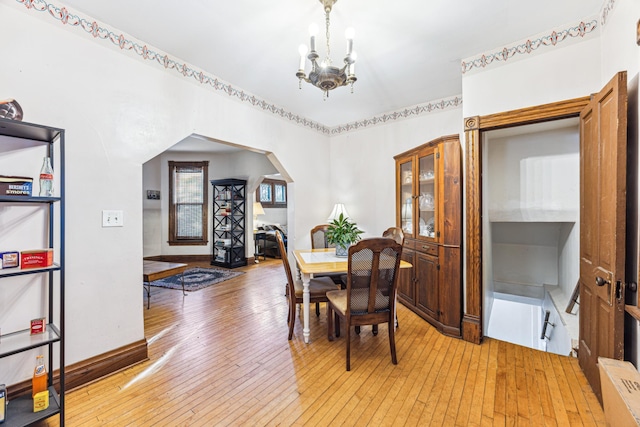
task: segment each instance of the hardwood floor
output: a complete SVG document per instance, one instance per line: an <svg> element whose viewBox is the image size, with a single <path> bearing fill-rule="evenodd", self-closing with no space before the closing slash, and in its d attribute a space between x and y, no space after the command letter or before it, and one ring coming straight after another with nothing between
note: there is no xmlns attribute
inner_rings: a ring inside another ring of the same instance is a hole
<svg viewBox="0 0 640 427"><path fill-rule="evenodd" d="M181 291L152 288L151 309L146 311L146 295L139 308L144 312L150 360L68 393L66 422L70 426L150 426L373 425L413 426L548 425L605 425L603 411L574 358L558 356L490 339L479 345L444 336L403 306L398 309L400 326L396 334L398 365L392 365L386 326L381 325L379 336L373 336L369 327L352 337L351 372L346 372L344 334L334 342L327 341L324 306L319 318L311 314L311 344L303 344L301 320L297 318L292 342L287 340L287 301L284 295L284 271L280 260L269 260L242 269L246 274L183 297Z"/></svg>

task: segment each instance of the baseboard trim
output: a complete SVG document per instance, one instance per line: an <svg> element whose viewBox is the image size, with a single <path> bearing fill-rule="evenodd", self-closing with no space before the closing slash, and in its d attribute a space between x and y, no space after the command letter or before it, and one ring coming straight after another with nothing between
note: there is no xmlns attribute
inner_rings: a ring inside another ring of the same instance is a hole
<svg viewBox="0 0 640 427"><path fill-rule="evenodd" d="M91 358L82 361L66 367L65 372L65 388L67 392L75 388L77 388L142 362L148 360L148 346L146 338L138 341ZM12 400L11 399L31 392L31 379L7 387L8 400ZM59 369L54 372L54 385L59 391Z"/></svg>
<svg viewBox="0 0 640 427"><path fill-rule="evenodd" d="M144 260L160 261L169 262L184 263L195 262L211 262L211 255L206 254L204 255L165 255L144 257Z"/></svg>
<svg viewBox="0 0 640 427"><path fill-rule="evenodd" d="M462 336L463 340L473 343L478 344L482 343L482 331L479 317L465 314L463 318L462 325Z"/></svg>
<svg viewBox="0 0 640 427"><path fill-rule="evenodd" d="M119 371L144 361L148 360L148 345L146 339L143 339L128 345L77 363L72 365L68 366L65 372L66 377L65 382L67 390L71 390Z"/></svg>

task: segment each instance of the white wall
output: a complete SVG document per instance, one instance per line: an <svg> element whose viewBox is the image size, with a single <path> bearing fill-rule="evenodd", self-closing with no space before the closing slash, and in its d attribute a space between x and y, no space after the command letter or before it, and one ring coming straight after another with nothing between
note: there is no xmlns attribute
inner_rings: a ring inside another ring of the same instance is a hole
<svg viewBox="0 0 640 427"><path fill-rule="evenodd" d="M332 192L329 204L318 213L319 223L324 223L335 202L344 203L350 215L365 232L362 237L379 236L387 228L395 225L395 163L394 156L441 136L462 133L462 117L460 108L426 114L413 119L409 119L344 134L332 137L330 143L330 159L331 169L330 180Z"/></svg>
<svg viewBox="0 0 640 427"><path fill-rule="evenodd" d="M265 214L264 216L258 216L256 223L260 225L267 224L277 224L281 226L287 226L287 209L283 208L264 208Z"/></svg>
<svg viewBox="0 0 640 427"><path fill-rule="evenodd" d="M545 344L544 340L540 340L542 323L541 320L541 310L542 300L531 299L524 297L496 293L492 305L492 313L486 329L486 336L520 345L541 350L545 350Z"/></svg>
<svg viewBox="0 0 640 427"><path fill-rule="evenodd" d="M322 217L329 202L328 137L214 92L163 69L142 62L138 58L95 41L81 29L67 27L9 0L0 0L0 26L5 34L2 40L3 65L0 69L0 93L18 100L23 108L25 121L65 128L67 147L67 289L67 363L71 364L134 342L144 338L143 318L142 263L143 164L179 141L193 133L274 153L290 175L304 190L297 193L295 214L299 228L289 233L307 235L309 226L316 222L311 213L322 210ZM30 355L27 363L17 361L0 366L0 378L9 383L31 376ZM124 210L124 228L101 228L101 212L104 208ZM24 298L15 301L16 307L28 306Z"/></svg>
<svg viewBox="0 0 640 427"><path fill-rule="evenodd" d="M143 168L144 174L142 195L144 202L143 218L144 226L144 257L163 255L206 255L212 253L212 215L213 193L212 186L207 182L209 206L209 222L208 227L209 243L205 246L172 246L168 244L168 222L169 208L168 203L169 161L209 161L208 175L210 180L228 178L247 179L247 192L246 196L248 201L246 221L246 256L253 256L252 213L252 202L255 188L262 175L275 173L276 169L264 154L256 153L244 150L236 153L184 152L165 152L145 163ZM146 200L146 189L161 189L161 200Z"/></svg>
<svg viewBox="0 0 640 427"><path fill-rule="evenodd" d="M463 75L462 83L463 91L463 109L464 117L479 116L586 96L598 90L601 86L600 61L600 44L598 38L592 38L566 47L545 50L521 60Z"/></svg>
<svg viewBox="0 0 640 427"><path fill-rule="evenodd" d="M569 121L552 122L553 129L538 125L523 126L483 133L483 147L488 153L488 162L483 164L483 180L488 181L487 192L483 194L483 202L488 204L490 221L538 221L575 222L579 220L580 166L579 143L579 130L576 119Z"/></svg>
<svg viewBox="0 0 640 427"><path fill-rule="evenodd" d="M485 285L485 307L490 307L491 291L541 298L545 295L543 285L552 285L561 287L560 298L571 294L579 275L579 133L576 119L572 119L486 132L483 136L483 206L486 213L484 217L484 238L490 251L484 254L483 268L487 269Z"/></svg>

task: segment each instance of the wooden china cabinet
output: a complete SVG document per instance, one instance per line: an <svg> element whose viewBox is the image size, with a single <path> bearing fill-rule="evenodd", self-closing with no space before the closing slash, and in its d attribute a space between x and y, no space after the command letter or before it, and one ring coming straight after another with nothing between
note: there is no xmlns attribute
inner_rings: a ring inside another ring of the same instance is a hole
<svg viewBox="0 0 640 427"><path fill-rule="evenodd" d="M396 164L396 223L405 233L405 238L402 258L413 264L414 268L401 273L398 292L400 302L428 321L444 334L457 337L461 336L462 304L462 273L461 252L462 230L462 197L461 148L458 134L438 138L394 157Z"/></svg>

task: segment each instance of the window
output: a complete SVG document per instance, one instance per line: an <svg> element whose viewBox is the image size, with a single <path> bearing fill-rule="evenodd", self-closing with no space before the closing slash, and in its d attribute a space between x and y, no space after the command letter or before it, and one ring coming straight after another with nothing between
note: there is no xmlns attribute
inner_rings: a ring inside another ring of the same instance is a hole
<svg viewBox="0 0 640 427"><path fill-rule="evenodd" d="M256 200L261 203L263 207L272 208L287 208L287 186L285 181L279 180L264 179L256 191Z"/></svg>
<svg viewBox="0 0 640 427"><path fill-rule="evenodd" d="M207 201L208 161L198 162L179 162L169 161L169 245L204 245L208 244L207 223L208 206Z"/></svg>

